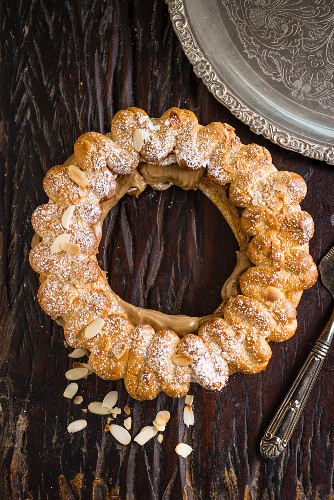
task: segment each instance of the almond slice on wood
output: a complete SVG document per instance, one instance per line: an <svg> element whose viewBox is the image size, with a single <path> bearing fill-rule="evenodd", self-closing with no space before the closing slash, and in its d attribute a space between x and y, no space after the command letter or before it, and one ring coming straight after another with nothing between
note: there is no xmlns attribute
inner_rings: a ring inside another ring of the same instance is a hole
<svg viewBox="0 0 334 500"><path fill-rule="evenodd" d="M143 445L156 435L159 432L152 426L145 426L134 439L134 441L141 445Z"/></svg>
<svg viewBox="0 0 334 500"><path fill-rule="evenodd" d="M194 425L194 415L193 411L191 407L186 405L184 408L183 417L184 424L188 427Z"/></svg>
<svg viewBox="0 0 334 500"><path fill-rule="evenodd" d="M185 404L191 406L192 406L194 397L193 395L189 395L189 394L185 396Z"/></svg>
<svg viewBox="0 0 334 500"><path fill-rule="evenodd" d="M126 415L130 415L131 413L131 408L130 410L129 406L126 405L124 408L124 411Z"/></svg>
<svg viewBox="0 0 334 500"><path fill-rule="evenodd" d="M143 146L144 142L144 137L143 130L139 128L137 129L135 129L133 133L133 145L134 149L138 152L140 152Z"/></svg>
<svg viewBox="0 0 334 500"><path fill-rule="evenodd" d="M65 233L61 233L63 234L58 235L55 239L50 247L51 254L52 253L58 253L62 251L62 245L70 242L70 235Z"/></svg>
<svg viewBox="0 0 334 500"><path fill-rule="evenodd" d="M161 425L157 424L155 420L152 423L154 427L157 431L161 432L165 431L166 426L165 424Z"/></svg>
<svg viewBox="0 0 334 500"><path fill-rule="evenodd" d="M68 174L73 181L80 187L83 188L89 187L89 182L85 173L76 166L74 165L69 165L68 168Z"/></svg>
<svg viewBox="0 0 334 500"><path fill-rule="evenodd" d="M78 380L87 377L88 373L88 369L87 368L83 368L79 367L81 368L74 368L69 370L65 373L65 377L69 380Z"/></svg>
<svg viewBox="0 0 334 500"><path fill-rule="evenodd" d="M161 411L160 411L156 414L155 421L157 425L162 426L166 424L170 419L170 412L168 411L163 411L165 410Z"/></svg>
<svg viewBox="0 0 334 500"><path fill-rule="evenodd" d="M61 221L63 226L65 229L69 229L70 225L71 225L72 219L76 206L74 205L69 205L63 213Z"/></svg>
<svg viewBox="0 0 334 500"><path fill-rule="evenodd" d="M183 354L177 354L172 357L172 360L175 365L183 367L191 365L194 361L192 357L192 356L187 355Z"/></svg>
<svg viewBox="0 0 334 500"><path fill-rule="evenodd" d="M91 402L88 406L88 408L89 412L94 414L101 415L108 415L111 413L111 409L107 408L102 406L102 402Z"/></svg>
<svg viewBox="0 0 334 500"><path fill-rule="evenodd" d="M125 419L123 423L124 427L128 430L130 430L132 425L132 419L133 418L129 417Z"/></svg>
<svg viewBox="0 0 334 500"><path fill-rule="evenodd" d="M180 443L176 446L175 451L176 453L184 458L185 458L192 453L193 449L188 445L184 443Z"/></svg>
<svg viewBox="0 0 334 500"><path fill-rule="evenodd" d="M121 413L121 408L117 407L115 407L111 409L111 411L113 418L116 418L118 414L119 416Z"/></svg>
<svg viewBox="0 0 334 500"><path fill-rule="evenodd" d="M77 348L72 351L72 352L68 354L68 357L76 359L79 358L83 357L87 355L87 351L81 348Z"/></svg>
<svg viewBox="0 0 334 500"><path fill-rule="evenodd" d="M111 391L107 393L102 402L102 406L111 409L113 409L117 402L118 398L118 391Z"/></svg>
<svg viewBox="0 0 334 500"><path fill-rule="evenodd" d="M85 333L84 335L86 339L90 339L94 337L100 332L103 327L106 321L102 318L97 318L91 322L85 329Z"/></svg>
<svg viewBox="0 0 334 500"><path fill-rule="evenodd" d="M120 443L124 445L128 445L131 441L131 436L126 428L116 424L110 424L109 429L114 438Z"/></svg>
<svg viewBox="0 0 334 500"><path fill-rule="evenodd" d="M83 398L80 394L79 396L75 397L73 401L74 401L74 404L81 404L83 402Z"/></svg>
<svg viewBox="0 0 334 500"><path fill-rule="evenodd" d="M163 434L158 434L157 439L159 443L162 443L164 437Z"/></svg>
<svg viewBox="0 0 334 500"><path fill-rule="evenodd" d="M83 430L87 425L87 421L83 419L79 419L70 423L67 428L67 429L69 433L74 433Z"/></svg>
<svg viewBox="0 0 334 500"><path fill-rule="evenodd" d="M65 389L63 395L65 398L72 399L75 395L77 392L79 387L77 383L70 383Z"/></svg>

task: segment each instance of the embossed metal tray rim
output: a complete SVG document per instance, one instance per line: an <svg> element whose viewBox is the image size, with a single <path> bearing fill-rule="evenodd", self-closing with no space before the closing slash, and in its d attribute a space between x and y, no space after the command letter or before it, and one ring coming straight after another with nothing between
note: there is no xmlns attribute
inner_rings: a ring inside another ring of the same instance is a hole
<svg viewBox="0 0 334 500"><path fill-rule="evenodd" d="M204 83L217 100L226 106L236 117L249 126L252 131L259 135L261 135L284 148L303 154L304 156L327 162L327 163L334 166L334 147L324 145L307 140L283 128L273 121L262 116L253 109L240 100L219 76L200 48L189 24L183 0L166 0L174 30L179 40L186 55L193 67L195 73Z"/></svg>

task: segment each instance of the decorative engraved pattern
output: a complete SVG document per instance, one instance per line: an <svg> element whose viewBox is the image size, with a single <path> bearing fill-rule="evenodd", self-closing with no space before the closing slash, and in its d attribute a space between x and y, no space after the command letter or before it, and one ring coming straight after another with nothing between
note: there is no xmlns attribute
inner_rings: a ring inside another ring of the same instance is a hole
<svg viewBox="0 0 334 500"><path fill-rule="evenodd" d="M230 18L236 28L241 42L249 58L255 58L264 73L271 76L273 80L281 81L291 93L291 97L300 101L308 101L304 104L311 108L314 102L318 104L325 109L334 109L334 16L328 0L260 0L221 0L226 8Z"/></svg>
<svg viewBox="0 0 334 500"><path fill-rule="evenodd" d="M334 148L306 141L299 137L293 135L277 126L263 117L259 115L249 108L240 100L233 93L218 76L200 49L189 26L182 0L166 0L168 4L171 18L175 31L182 45L184 51L193 66L195 74L203 80L210 92L234 114L238 118L250 127L256 134L260 134L283 147L300 153L306 156L327 162L334 165Z"/></svg>
<svg viewBox="0 0 334 500"><path fill-rule="evenodd" d="M273 435L269 432L267 432L261 441L260 447L261 449L261 454L266 458L273 459L278 457L284 450L288 443L284 439L283 441L278 437Z"/></svg>

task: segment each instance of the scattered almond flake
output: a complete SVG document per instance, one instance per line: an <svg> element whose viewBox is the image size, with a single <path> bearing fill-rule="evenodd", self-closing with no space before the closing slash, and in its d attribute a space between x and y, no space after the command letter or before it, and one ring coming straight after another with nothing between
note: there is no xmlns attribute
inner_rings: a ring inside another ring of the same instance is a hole
<svg viewBox="0 0 334 500"><path fill-rule="evenodd" d="M104 428L104 432L106 432L110 431L110 427L107 423Z"/></svg>
<svg viewBox="0 0 334 500"><path fill-rule="evenodd" d="M137 129L135 129L133 133L133 145L134 149L138 152L140 152L142 148L144 143L144 139L143 130L139 128Z"/></svg>
<svg viewBox="0 0 334 500"><path fill-rule="evenodd" d="M72 399L75 395L77 392L79 387L77 383L70 383L65 389L63 395L65 398Z"/></svg>
<svg viewBox="0 0 334 500"><path fill-rule="evenodd" d="M88 369L86 368L72 368L65 373L65 377L69 380L78 380L87 377L88 373Z"/></svg>
<svg viewBox="0 0 334 500"><path fill-rule="evenodd" d="M192 406L194 397L194 396L189 394L185 396L185 404L191 406Z"/></svg>
<svg viewBox="0 0 334 500"><path fill-rule="evenodd" d="M185 458L192 453L193 449L188 445L184 443L180 443L176 446L175 451L179 456Z"/></svg>
<svg viewBox="0 0 334 500"><path fill-rule="evenodd" d="M194 425L194 415L193 411L191 407L186 405L184 408L183 414L183 418L184 424L188 427Z"/></svg>
<svg viewBox="0 0 334 500"><path fill-rule="evenodd" d="M134 441L141 445L143 445L157 434L159 432L152 426L145 426L134 439Z"/></svg>
<svg viewBox="0 0 334 500"><path fill-rule="evenodd" d="M131 413L131 408L130 410L129 406L126 405L124 408L124 411L126 415L130 415Z"/></svg>
<svg viewBox="0 0 334 500"><path fill-rule="evenodd" d="M54 253L58 253L62 251L62 247L61 249L62 244L71 242L70 241L70 235L65 233L61 233L63 234L58 235L55 239L50 247L50 252L54 254Z"/></svg>
<svg viewBox="0 0 334 500"><path fill-rule="evenodd" d="M82 410L83 413L87 413L89 411L85 408L83 409Z"/></svg>
<svg viewBox="0 0 334 500"><path fill-rule="evenodd" d="M73 181L79 186L83 188L89 187L89 182L87 178L85 173L76 166L74 165L69 165L68 168L68 174Z"/></svg>
<svg viewBox="0 0 334 500"><path fill-rule="evenodd" d="M74 398L74 404L81 404L83 401L83 397L80 395Z"/></svg>
<svg viewBox="0 0 334 500"><path fill-rule="evenodd" d="M110 431L114 438L119 442L124 445L128 445L131 441L131 436L128 431L128 430L121 426L116 424L111 424L110 427Z"/></svg>
<svg viewBox="0 0 334 500"><path fill-rule="evenodd" d="M133 418L129 417L125 419L123 423L124 427L128 430L130 430L132 425L132 419Z"/></svg>
<svg viewBox="0 0 334 500"><path fill-rule="evenodd" d="M123 345L116 345L112 348L112 352L113 354L117 360L121 358L127 350L127 348L125 344Z"/></svg>
<svg viewBox="0 0 334 500"><path fill-rule="evenodd" d="M163 434L158 434L157 439L159 443L162 443L164 437Z"/></svg>
<svg viewBox="0 0 334 500"><path fill-rule="evenodd" d="M69 433L74 433L83 430L87 425L87 421L84 419L80 419L72 422L68 425L67 429Z"/></svg>
<svg viewBox="0 0 334 500"><path fill-rule="evenodd" d="M273 186L273 190L278 191L284 193L288 193L288 189L286 184L281 180L276 180Z"/></svg>
<svg viewBox="0 0 334 500"><path fill-rule="evenodd" d="M165 426L165 424L161 425L158 425L155 420L151 423L153 423L154 428L158 431L162 432L165 431L166 424Z"/></svg>
<svg viewBox="0 0 334 500"><path fill-rule="evenodd" d="M177 354L172 357L172 360L175 365L183 367L191 365L194 361L192 357L192 356L187 355L183 354Z"/></svg>
<svg viewBox="0 0 334 500"><path fill-rule="evenodd" d="M165 425L170 419L170 412L168 411L162 410L164 411L160 411L156 414L155 421L157 425Z"/></svg>
<svg viewBox="0 0 334 500"><path fill-rule="evenodd" d="M68 357L76 359L77 358L83 357L87 355L87 351L81 348L76 348L78 349L74 349L70 354L69 352Z"/></svg>
<svg viewBox="0 0 334 500"><path fill-rule="evenodd" d="M88 363L78 362L74 362L72 366L74 367L72 368L86 368L88 371L88 375L89 375L94 372L93 371Z"/></svg>
<svg viewBox="0 0 334 500"><path fill-rule="evenodd" d="M74 205L69 205L63 213L61 221L64 228L65 229L69 229L70 225L71 225L72 219L76 206Z"/></svg>
<svg viewBox="0 0 334 500"><path fill-rule="evenodd" d="M104 407L103 407L101 402L91 402L88 406L88 408L89 412L99 415L108 415L111 413L111 409Z"/></svg>
<svg viewBox="0 0 334 500"><path fill-rule="evenodd" d="M113 407L111 413L113 418L116 418L118 414L119 416L121 413L121 408L115 407Z"/></svg>
<svg viewBox="0 0 334 500"><path fill-rule="evenodd" d="M118 391L111 391L107 393L102 402L102 406L110 409L114 408L115 404L117 403L118 397Z"/></svg>
<svg viewBox="0 0 334 500"><path fill-rule="evenodd" d="M79 244L77 244L70 242L64 242L66 243L61 243L60 248L61 246L61 250L65 251L70 255L79 255L81 252L81 248Z"/></svg>
<svg viewBox="0 0 334 500"><path fill-rule="evenodd" d="M112 420L113 419L109 416L107 419L107 423L109 424Z"/></svg>
<svg viewBox="0 0 334 500"><path fill-rule="evenodd" d="M84 335L86 339L90 339L94 337L100 332L103 327L106 321L102 318L97 318L91 322L85 329L85 333Z"/></svg>

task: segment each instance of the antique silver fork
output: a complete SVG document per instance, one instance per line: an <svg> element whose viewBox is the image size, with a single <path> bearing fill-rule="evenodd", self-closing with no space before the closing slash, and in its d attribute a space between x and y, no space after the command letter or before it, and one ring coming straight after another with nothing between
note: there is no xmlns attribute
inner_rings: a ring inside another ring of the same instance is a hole
<svg viewBox="0 0 334 500"><path fill-rule="evenodd" d="M262 455L266 458L273 459L278 457L285 449L306 403L312 388L318 376L323 364L324 360L332 342L334 333L334 310L323 332L318 339L298 374L294 382L267 429L260 443L260 450ZM330 251L324 256L320 263L319 268L321 279L324 285L330 292L334 299L334 246Z"/></svg>

